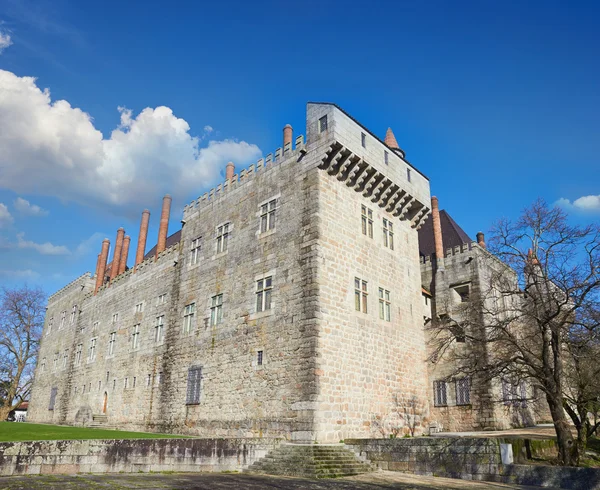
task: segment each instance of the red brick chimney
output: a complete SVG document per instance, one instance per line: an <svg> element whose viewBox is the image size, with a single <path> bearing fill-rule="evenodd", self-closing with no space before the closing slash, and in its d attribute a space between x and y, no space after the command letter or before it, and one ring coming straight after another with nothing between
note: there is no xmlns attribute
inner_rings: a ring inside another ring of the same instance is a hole
<svg viewBox="0 0 600 490"><path fill-rule="evenodd" d="M287 124L286 125L283 129L283 148L285 149L286 144L292 144L293 133L293 129L291 125Z"/></svg>
<svg viewBox="0 0 600 490"><path fill-rule="evenodd" d="M112 264L110 274L110 281L112 282L114 278L118 275L119 265L123 246L124 236L125 231L123 227L120 227L117 232L115 247L114 251Z"/></svg>
<svg viewBox="0 0 600 490"><path fill-rule="evenodd" d="M147 208L142 212L142 216L139 233L138 240L134 270L142 262L144 257L148 231L150 212Z"/></svg>
<svg viewBox="0 0 600 490"><path fill-rule="evenodd" d="M434 196L431 197L432 213L432 217L434 237L435 250L436 258L438 264L443 263L444 259L444 249L443 245L441 224L439 210L438 198Z"/></svg>
<svg viewBox="0 0 600 490"><path fill-rule="evenodd" d="M97 262L95 272L95 276L93 277L97 277L98 276L100 264L101 254L98 254L97 258Z"/></svg>
<svg viewBox="0 0 600 490"><path fill-rule="evenodd" d="M226 167L226 180L227 180L231 181L235 172L235 166L233 162L229 162Z"/></svg>
<svg viewBox="0 0 600 490"><path fill-rule="evenodd" d="M109 250L110 242L108 238L105 238L102 243L102 247L101 252L99 256L98 266L98 270L96 276L96 283L94 293L95 296L99 288L102 286L104 279L106 268Z"/></svg>
<svg viewBox="0 0 600 490"><path fill-rule="evenodd" d="M484 238L485 238L484 233L480 231L476 235L478 245L485 249L486 248L486 244Z"/></svg>
<svg viewBox="0 0 600 490"><path fill-rule="evenodd" d="M129 249L130 245L130 240L131 240L130 236L126 235L124 238L123 247L119 264L118 273L118 274L122 274L126 269L127 262Z"/></svg>
<svg viewBox="0 0 600 490"><path fill-rule="evenodd" d="M170 195L166 194L163 199L158 238L157 246L156 251L156 256L166 249L166 242L168 234L168 226L169 222L170 212L171 203L172 199Z"/></svg>

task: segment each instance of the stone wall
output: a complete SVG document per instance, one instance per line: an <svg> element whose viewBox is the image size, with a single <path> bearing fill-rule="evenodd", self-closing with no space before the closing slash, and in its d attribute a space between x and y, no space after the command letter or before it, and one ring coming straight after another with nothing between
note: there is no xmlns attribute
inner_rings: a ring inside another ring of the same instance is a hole
<svg viewBox="0 0 600 490"><path fill-rule="evenodd" d="M263 457L280 443L276 440L242 439L142 439L138 440L116 440L48 441L0 443L0 476L31 474L119 473L131 473L155 471L200 472L240 471Z"/></svg>

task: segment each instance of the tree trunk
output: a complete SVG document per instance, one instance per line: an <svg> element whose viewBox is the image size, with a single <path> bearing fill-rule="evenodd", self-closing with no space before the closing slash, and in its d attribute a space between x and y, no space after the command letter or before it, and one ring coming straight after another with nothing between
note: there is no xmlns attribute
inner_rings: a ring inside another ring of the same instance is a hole
<svg viewBox="0 0 600 490"><path fill-rule="evenodd" d="M558 449L558 458L561 465L569 466L572 465L573 443L573 439L570 427L563 408L562 397L561 395L557 395L551 396L547 394L547 401L550 409L557 437Z"/></svg>

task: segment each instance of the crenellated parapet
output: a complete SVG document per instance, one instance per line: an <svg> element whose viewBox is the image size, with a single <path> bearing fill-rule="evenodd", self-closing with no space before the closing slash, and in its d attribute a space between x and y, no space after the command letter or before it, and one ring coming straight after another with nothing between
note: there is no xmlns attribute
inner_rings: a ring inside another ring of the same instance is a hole
<svg viewBox="0 0 600 490"><path fill-rule="evenodd" d="M322 159L319 168L361 194L394 216L410 222L411 227L418 230L422 225L430 212L428 205L411 194L410 188L394 181L360 156L355 154L348 148L336 141L330 145Z"/></svg>
<svg viewBox="0 0 600 490"><path fill-rule="evenodd" d="M223 195L251 180L257 174L268 170L273 166L291 158L296 158L298 159L306 153L304 135L298 135L295 140L295 148L292 149L291 142L285 144L283 148L277 148L274 153L267 154L265 158L260 158L256 164L252 164L246 169L242 169L239 174L234 174L232 178L227 180L213 188L184 207L183 214L183 218L185 219L194 212L208 204L213 202Z"/></svg>
<svg viewBox="0 0 600 490"><path fill-rule="evenodd" d="M85 273L69 283L48 298L48 303L55 302L59 300L66 295L76 291L78 287L80 290L84 289L86 285L91 285L91 279L92 277L90 271Z"/></svg>

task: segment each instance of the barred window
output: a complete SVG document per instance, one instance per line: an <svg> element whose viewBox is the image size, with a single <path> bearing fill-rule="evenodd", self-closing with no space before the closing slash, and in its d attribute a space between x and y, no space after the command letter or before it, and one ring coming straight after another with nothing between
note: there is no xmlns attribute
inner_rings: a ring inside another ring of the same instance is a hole
<svg viewBox="0 0 600 490"><path fill-rule="evenodd" d="M502 391L503 401L506 406L511 405L516 398L516 388L508 379L504 378L502 380Z"/></svg>
<svg viewBox="0 0 600 490"><path fill-rule="evenodd" d="M223 294L219 294L212 297L211 308L211 313L210 322L211 326L219 324L222 320Z"/></svg>
<svg viewBox="0 0 600 490"><path fill-rule="evenodd" d="M260 215L260 232L262 233L271 230L275 228L276 199L274 199L261 206Z"/></svg>
<svg viewBox="0 0 600 490"><path fill-rule="evenodd" d="M162 315L157 317L156 321L155 332L155 342L160 343L158 342L162 342L164 335L164 315Z"/></svg>
<svg viewBox="0 0 600 490"><path fill-rule="evenodd" d="M262 364L263 366L263 352L262 350L258 350L257 353L257 365L261 366Z"/></svg>
<svg viewBox="0 0 600 490"><path fill-rule="evenodd" d="M470 378L466 377L465 378L457 379L455 383L456 395L456 405L468 405L471 403L470 394Z"/></svg>
<svg viewBox="0 0 600 490"><path fill-rule="evenodd" d="M257 280L256 293L256 311L259 312L271 310L272 281L272 276L269 276L262 279Z"/></svg>
<svg viewBox="0 0 600 490"><path fill-rule="evenodd" d="M97 338L96 340L95 338L90 340L89 353L89 359L90 361L94 361L96 357L96 346Z"/></svg>
<svg viewBox="0 0 600 490"><path fill-rule="evenodd" d="M372 210L368 208L363 204L361 207L362 232L362 233L370 238L373 238L373 214Z"/></svg>
<svg viewBox="0 0 600 490"><path fill-rule="evenodd" d="M360 312L367 313L368 311L367 302L368 296L368 282L357 277L355 277L355 309Z"/></svg>
<svg viewBox="0 0 600 490"><path fill-rule="evenodd" d="M188 369L187 391L186 398L186 404L191 405L195 404L199 404L200 400L201 389L202 371L202 367L198 366L194 366Z"/></svg>
<svg viewBox="0 0 600 490"><path fill-rule="evenodd" d="M199 237L191 241L191 247L190 264L193 265L197 263L198 263L200 257L201 245L201 237Z"/></svg>
<svg viewBox="0 0 600 490"><path fill-rule="evenodd" d="M78 344L76 348L75 360L75 364L76 366L80 365L82 357L82 354L83 344Z"/></svg>
<svg viewBox="0 0 600 490"><path fill-rule="evenodd" d="M320 117L319 121L319 133L321 133L327 130L328 128L328 124L327 115Z"/></svg>
<svg viewBox="0 0 600 490"><path fill-rule="evenodd" d="M195 314L195 302L185 306L184 312L183 333L191 333L193 326L193 321Z"/></svg>
<svg viewBox="0 0 600 490"><path fill-rule="evenodd" d="M446 381L442 380L438 380L433 382L434 394L434 406L440 407L441 406L447 406L447 385Z"/></svg>
<svg viewBox="0 0 600 490"><path fill-rule="evenodd" d="M116 332L111 332L109 335L108 355L110 356L114 354L115 350L116 340Z"/></svg>
<svg viewBox="0 0 600 490"><path fill-rule="evenodd" d="M390 250L394 250L394 238L393 223L389 220L383 217L383 230L384 246L390 249Z"/></svg>
<svg viewBox="0 0 600 490"><path fill-rule="evenodd" d="M57 387L52 387L54 388L51 388L50 398L49 405L49 410L54 410L55 406L56 399L57 393Z"/></svg>
<svg viewBox="0 0 600 490"><path fill-rule="evenodd" d="M380 319L387 321L391 321L391 310L390 291L386 290L382 288L379 288L379 313Z"/></svg>
<svg viewBox="0 0 600 490"><path fill-rule="evenodd" d="M222 225L217 228L217 253L221 253L227 251L228 247L228 239L230 234L229 229L231 224L227 223Z"/></svg>
<svg viewBox="0 0 600 490"><path fill-rule="evenodd" d="M140 324L136 324L138 325L134 325L131 338L132 342L132 349L135 350L139 347L140 326Z"/></svg>

